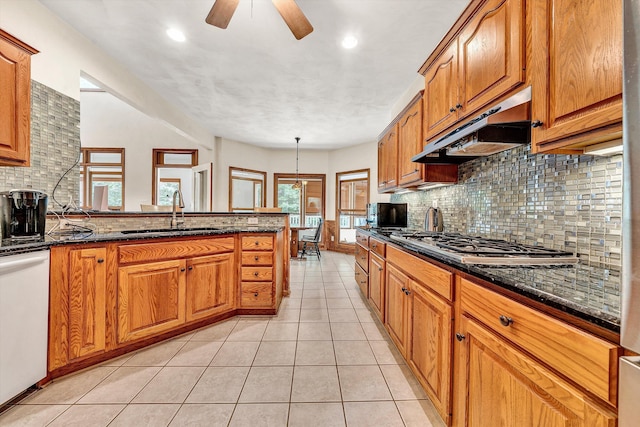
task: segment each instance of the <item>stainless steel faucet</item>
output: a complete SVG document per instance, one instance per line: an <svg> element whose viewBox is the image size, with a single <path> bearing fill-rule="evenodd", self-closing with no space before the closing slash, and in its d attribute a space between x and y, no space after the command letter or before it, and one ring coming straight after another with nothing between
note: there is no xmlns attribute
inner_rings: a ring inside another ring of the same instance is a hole
<svg viewBox="0 0 640 427"><path fill-rule="evenodd" d="M185 208L183 196L180 190L175 190L173 194L172 213L172 218L170 224L170 229L178 228L184 225L184 206ZM181 207L181 218L179 221L177 218L177 206Z"/></svg>

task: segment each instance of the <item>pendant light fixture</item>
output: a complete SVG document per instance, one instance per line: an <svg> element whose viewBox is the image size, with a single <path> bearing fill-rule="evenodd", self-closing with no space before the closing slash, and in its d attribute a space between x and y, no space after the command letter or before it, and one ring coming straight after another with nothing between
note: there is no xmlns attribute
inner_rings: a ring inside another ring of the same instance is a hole
<svg viewBox="0 0 640 427"><path fill-rule="evenodd" d="M296 143L296 180L292 187L292 188L296 190L300 190L302 188L302 184L299 180L298 169L299 149L299 142L300 138L299 137L295 137Z"/></svg>

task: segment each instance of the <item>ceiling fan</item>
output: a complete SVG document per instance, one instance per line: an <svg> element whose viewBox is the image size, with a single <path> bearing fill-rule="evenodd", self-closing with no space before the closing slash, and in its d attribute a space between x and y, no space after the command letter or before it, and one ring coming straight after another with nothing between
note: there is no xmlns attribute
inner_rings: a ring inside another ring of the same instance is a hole
<svg viewBox="0 0 640 427"><path fill-rule="evenodd" d="M313 28L310 23L294 0L272 0L274 5L297 40L301 39L312 32ZM227 28L240 0L215 0L213 6L205 20L207 23L223 29Z"/></svg>

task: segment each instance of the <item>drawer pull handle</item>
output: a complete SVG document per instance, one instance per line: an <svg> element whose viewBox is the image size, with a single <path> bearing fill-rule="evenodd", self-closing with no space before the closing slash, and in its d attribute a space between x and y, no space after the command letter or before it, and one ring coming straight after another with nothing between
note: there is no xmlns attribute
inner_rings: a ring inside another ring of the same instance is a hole
<svg viewBox="0 0 640 427"><path fill-rule="evenodd" d="M259 273L260 272L255 271L257 272L254 272L254 276L257 277L258 277Z"/></svg>
<svg viewBox="0 0 640 427"><path fill-rule="evenodd" d="M510 326L513 322L513 319L509 317L502 315L499 318L501 324L506 327Z"/></svg>
<svg viewBox="0 0 640 427"><path fill-rule="evenodd" d="M465 335L464 335L460 333L456 333L455 336L458 341L461 342L465 339Z"/></svg>
<svg viewBox="0 0 640 427"><path fill-rule="evenodd" d="M258 255L257 257L256 255L254 258L255 261L258 261L259 259Z"/></svg>
<svg viewBox="0 0 640 427"><path fill-rule="evenodd" d="M258 292L255 292L254 295L254 297L258 297Z"/></svg>
<svg viewBox="0 0 640 427"><path fill-rule="evenodd" d="M97 263L103 263L104 261L104 259L100 258L98 258L97 261Z"/></svg>

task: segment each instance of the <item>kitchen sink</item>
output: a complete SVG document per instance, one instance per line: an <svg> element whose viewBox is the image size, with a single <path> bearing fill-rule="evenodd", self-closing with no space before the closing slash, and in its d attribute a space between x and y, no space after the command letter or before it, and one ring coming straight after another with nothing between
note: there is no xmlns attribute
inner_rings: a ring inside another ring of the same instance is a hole
<svg viewBox="0 0 640 427"><path fill-rule="evenodd" d="M186 232L197 231L212 231L219 230L219 228L211 227L194 227L190 228L182 228L172 229L168 228L154 229L146 229L124 230L119 233L126 234L131 234L164 233Z"/></svg>

